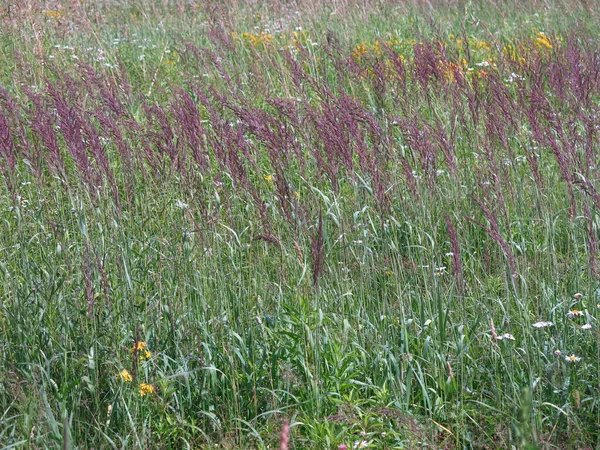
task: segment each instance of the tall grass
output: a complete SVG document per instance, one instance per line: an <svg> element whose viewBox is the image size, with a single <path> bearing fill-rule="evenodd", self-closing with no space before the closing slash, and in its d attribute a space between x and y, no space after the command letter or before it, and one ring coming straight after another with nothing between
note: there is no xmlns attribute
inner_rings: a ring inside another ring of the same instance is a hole
<svg viewBox="0 0 600 450"><path fill-rule="evenodd" d="M6 447L121 448L337 448L367 446L374 448L581 448L598 446L599 413L598 152L600 58L595 3L397 5L380 2L229 4L202 2L61 2L3 6L0 53L7 63L0 75L0 220L0 443Z"/></svg>

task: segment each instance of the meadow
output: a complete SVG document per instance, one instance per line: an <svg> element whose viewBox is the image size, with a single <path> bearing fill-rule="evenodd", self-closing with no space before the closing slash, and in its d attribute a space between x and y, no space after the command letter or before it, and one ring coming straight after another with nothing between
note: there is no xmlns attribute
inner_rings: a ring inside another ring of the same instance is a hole
<svg viewBox="0 0 600 450"><path fill-rule="evenodd" d="M0 3L0 448L52 448L277 449L287 420L290 449L493 449L600 449L600 18L598 1L385 1L33 0Z"/></svg>

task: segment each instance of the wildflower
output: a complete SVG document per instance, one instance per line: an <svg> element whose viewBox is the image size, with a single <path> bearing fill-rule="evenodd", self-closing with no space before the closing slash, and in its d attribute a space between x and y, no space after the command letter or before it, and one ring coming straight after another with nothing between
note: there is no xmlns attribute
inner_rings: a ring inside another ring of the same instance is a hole
<svg viewBox="0 0 600 450"><path fill-rule="evenodd" d="M273 180L273 176L271 175L265 175L264 177L265 181L270 182L274 181Z"/></svg>
<svg viewBox="0 0 600 450"><path fill-rule="evenodd" d="M531 325L535 328L543 328L550 327L554 325L553 322L545 321L540 321L533 324Z"/></svg>
<svg viewBox="0 0 600 450"><path fill-rule="evenodd" d="M117 375L120 377L122 381L127 382L131 382L132 380L132 376L128 370L124 369Z"/></svg>
<svg viewBox="0 0 600 450"><path fill-rule="evenodd" d="M45 12L48 17L53 18L61 18L63 14L62 13L61 11L57 10L46 10Z"/></svg>
<svg viewBox="0 0 600 450"><path fill-rule="evenodd" d="M505 334L497 336L496 339L499 340L515 340L515 338L512 334L508 333L505 333Z"/></svg>
<svg viewBox="0 0 600 450"><path fill-rule="evenodd" d="M476 48L480 49L487 50L489 51L491 47L490 48L490 44L485 41L476 41L475 44Z"/></svg>
<svg viewBox="0 0 600 450"><path fill-rule="evenodd" d="M548 37L545 33L541 32L539 32L536 37L534 41L537 47L542 48L551 49L552 45Z"/></svg>
<svg viewBox="0 0 600 450"><path fill-rule="evenodd" d="M140 396L142 396L142 397L148 394L153 394L154 392L154 386L150 384L142 383L140 383L139 388Z"/></svg>
<svg viewBox="0 0 600 450"><path fill-rule="evenodd" d="M436 268L434 271L434 276L440 276L444 275L446 268L445 266L443 266Z"/></svg>
<svg viewBox="0 0 600 450"><path fill-rule="evenodd" d="M590 330L592 327L592 325L588 323L589 324L585 324L581 326L581 329L584 330Z"/></svg>
<svg viewBox="0 0 600 450"><path fill-rule="evenodd" d="M271 34L263 32L256 34L246 32L242 34L242 36L246 42L250 43L252 46L256 47L261 46L265 46L271 43L273 39L273 37Z"/></svg>
<svg viewBox="0 0 600 450"><path fill-rule="evenodd" d="M573 298L576 300L580 300L583 296L583 294L579 293L577 293L573 295Z"/></svg>
<svg viewBox="0 0 600 450"><path fill-rule="evenodd" d="M129 352L133 354L137 352L141 361L147 360L151 358L152 354L147 348L147 344L143 341L139 341L134 344L134 347Z"/></svg>
<svg viewBox="0 0 600 450"><path fill-rule="evenodd" d="M366 448L369 446L369 442L367 440L363 440L361 441L356 441L354 444L353 448L356 449Z"/></svg>
<svg viewBox="0 0 600 450"><path fill-rule="evenodd" d="M572 318L585 315L584 314L583 311L577 309L573 309L568 312L567 315L570 318Z"/></svg>
<svg viewBox="0 0 600 450"><path fill-rule="evenodd" d="M363 437L367 436L366 435L366 433L364 430L360 432L360 436Z"/></svg>
<svg viewBox="0 0 600 450"><path fill-rule="evenodd" d="M340 444L338 447L338 450L347 450L348 447L346 447L348 446L344 444Z"/></svg>
<svg viewBox="0 0 600 450"><path fill-rule="evenodd" d="M365 44L361 44L356 46L352 55L353 59L359 59L368 53L368 50L366 45Z"/></svg>
<svg viewBox="0 0 600 450"><path fill-rule="evenodd" d="M578 357L573 354L569 356L567 356L565 357L565 361L570 362L577 362L581 361L582 358L580 357Z"/></svg>
<svg viewBox="0 0 600 450"><path fill-rule="evenodd" d="M558 357L562 356L562 352L561 351L557 349L557 350L554 351L554 355L556 356L560 356Z"/></svg>
<svg viewBox="0 0 600 450"><path fill-rule="evenodd" d="M137 341L134 345L130 352L133 353L137 351L139 351L138 352L143 350L146 349L147 345L145 342L141 341Z"/></svg>

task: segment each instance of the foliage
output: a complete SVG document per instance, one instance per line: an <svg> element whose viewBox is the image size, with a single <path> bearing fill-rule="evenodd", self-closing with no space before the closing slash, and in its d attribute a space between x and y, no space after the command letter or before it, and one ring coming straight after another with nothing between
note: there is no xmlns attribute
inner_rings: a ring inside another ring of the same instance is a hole
<svg viewBox="0 0 600 450"><path fill-rule="evenodd" d="M71 1L1 5L0 58L0 161L0 444L5 447L122 448L276 448L283 421L289 420L290 448L591 448L599 443L599 369L600 269L598 257L600 53L596 2L451 3L329 2L144 2L119 0Z"/></svg>

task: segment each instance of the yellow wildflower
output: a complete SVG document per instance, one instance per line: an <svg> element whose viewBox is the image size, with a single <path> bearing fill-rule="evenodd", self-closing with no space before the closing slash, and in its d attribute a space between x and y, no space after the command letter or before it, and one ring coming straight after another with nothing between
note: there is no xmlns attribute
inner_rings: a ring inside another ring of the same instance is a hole
<svg viewBox="0 0 600 450"><path fill-rule="evenodd" d="M122 381L127 382L131 382L133 378L132 377L132 376L128 370L124 369L118 375L121 379Z"/></svg>
<svg viewBox="0 0 600 450"><path fill-rule="evenodd" d="M552 49L552 45L548 37L545 33L541 32L538 32L534 41L535 45L540 48Z"/></svg>
<svg viewBox="0 0 600 450"><path fill-rule="evenodd" d="M142 341L138 341L138 342L134 344L133 348L129 352L133 354L137 352L139 359L143 361L151 358L152 354L147 348L147 344L146 343Z"/></svg>
<svg viewBox="0 0 600 450"><path fill-rule="evenodd" d="M353 59L360 59L360 58L368 53L368 49L366 45L365 44L361 44L356 46L352 55Z"/></svg>
<svg viewBox="0 0 600 450"><path fill-rule="evenodd" d="M491 49L490 44L485 41L483 41L475 40L474 44L476 49L481 49L485 51L489 51Z"/></svg>
<svg viewBox="0 0 600 450"><path fill-rule="evenodd" d="M374 52L378 55L381 55L382 51L380 42L378 41L380 40L376 40L376 41L373 47Z"/></svg>
<svg viewBox="0 0 600 450"><path fill-rule="evenodd" d="M131 353L138 352L145 350L147 348L147 344L143 341L139 341L135 343L133 347L130 351Z"/></svg>
<svg viewBox="0 0 600 450"><path fill-rule="evenodd" d="M140 383L139 388L140 396L142 396L142 397L148 394L153 394L154 392L154 386L150 384L142 383Z"/></svg>
<svg viewBox="0 0 600 450"><path fill-rule="evenodd" d="M62 17L62 12L58 10L46 10L45 12L48 17L57 19Z"/></svg>
<svg viewBox="0 0 600 450"><path fill-rule="evenodd" d="M262 46L266 46L271 43L273 39L273 35L267 33L261 32L257 34L246 32L242 34L243 39L250 44L255 47Z"/></svg>

